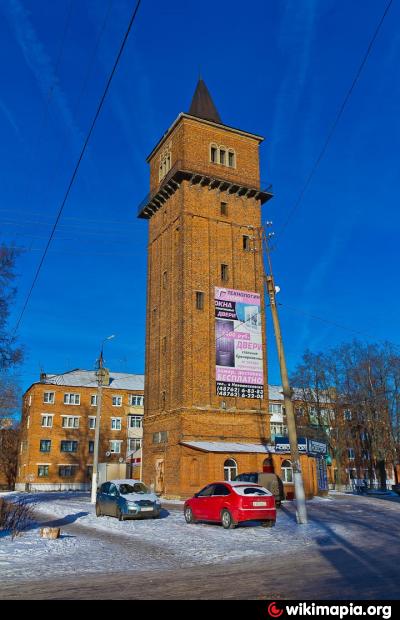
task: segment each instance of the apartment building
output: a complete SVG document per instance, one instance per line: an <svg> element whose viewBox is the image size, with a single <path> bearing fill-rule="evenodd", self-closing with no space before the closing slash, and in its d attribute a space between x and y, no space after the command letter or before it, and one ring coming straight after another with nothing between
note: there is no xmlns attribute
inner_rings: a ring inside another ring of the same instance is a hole
<svg viewBox="0 0 400 620"><path fill-rule="evenodd" d="M61 374L41 374L40 381L31 385L24 395L21 425L21 435L16 490L86 490L90 488L92 474L98 391L96 372L77 369ZM141 453L143 428L144 376L108 371L103 382L100 428L99 463L126 463L130 465L130 475L141 477Z"/></svg>

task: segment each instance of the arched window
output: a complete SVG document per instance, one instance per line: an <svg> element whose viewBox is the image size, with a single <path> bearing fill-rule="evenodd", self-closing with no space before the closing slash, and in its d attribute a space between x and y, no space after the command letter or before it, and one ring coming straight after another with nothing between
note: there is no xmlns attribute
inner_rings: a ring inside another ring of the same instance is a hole
<svg viewBox="0 0 400 620"><path fill-rule="evenodd" d="M236 160L235 153L231 148L228 152L228 166L234 168L236 167Z"/></svg>
<svg viewBox="0 0 400 620"><path fill-rule="evenodd" d="M219 163L223 165L226 165L226 151L224 147L220 147L219 152Z"/></svg>
<svg viewBox="0 0 400 620"><path fill-rule="evenodd" d="M200 485L199 484L200 475L200 469L198 460L194 457L191 461L190 468L190 481L191 485L196 486Z"/></svg>
<svg viewBox="0 0 400 620"><path fill-rule="evenodd" d="M293 481L293 471L291 461L287 460L286 460L282 462L281 466L282 478L283 482L290 483L294 482Z"/></svg>
<svg viewBox="0 0 400 620"><path fill-rule="evenodd" d="M218 163L218 146L215 144L211 144L210 147L210 161L213 163Z"/></svg>
<svg viewBox="0 0 400 620"><path fill-rule="evenodd" d="M226 481L230 481L234 479L237 475L237 463L232 459L227 459L224 464L224 480Z"/></svg>
<svg viewBox="0 0 400 620"><path fill-rule="evenodd" d="M267 457L263 462L263 472L266 473L273 473L274 471L273 462L271 457Z"/></svg>

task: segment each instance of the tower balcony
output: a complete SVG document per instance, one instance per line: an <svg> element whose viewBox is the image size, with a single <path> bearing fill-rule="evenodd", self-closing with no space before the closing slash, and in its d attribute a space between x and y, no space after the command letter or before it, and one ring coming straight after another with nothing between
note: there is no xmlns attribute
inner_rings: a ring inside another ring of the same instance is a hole
<svg viewBox="0 0 400 620"><path fill-rule="evenodd" d="M211 190L215 189L233 195L249 198L254 198L263 204L273 197L271 185L265 189L260 188L227 179L222 176L217 176L206 174L202 171L191 168L190 170L186 169L182 160L178 160L175 164L163 179L158 187L154 192L147 194L138 207L138 217L144 219L150 219L162 206L168 199L172 195L179 189L180 185L184 180L188 181L192 184L207 187Z"/></svg>

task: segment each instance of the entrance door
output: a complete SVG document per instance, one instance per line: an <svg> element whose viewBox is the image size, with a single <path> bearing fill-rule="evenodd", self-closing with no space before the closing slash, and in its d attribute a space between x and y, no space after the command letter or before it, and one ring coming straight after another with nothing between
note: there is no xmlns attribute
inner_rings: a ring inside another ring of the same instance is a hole
<svg viewBox="0 0 400 620"><path fill-rule="evenodd" d="M163 494L164 492L164 459L157 459L155 463L156 476L155 479L155 492L158 493Z"/></svg>

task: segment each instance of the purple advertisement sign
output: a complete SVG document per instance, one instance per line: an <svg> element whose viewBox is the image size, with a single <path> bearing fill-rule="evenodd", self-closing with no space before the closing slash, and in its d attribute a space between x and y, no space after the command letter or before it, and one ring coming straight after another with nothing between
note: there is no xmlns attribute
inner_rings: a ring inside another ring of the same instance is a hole
<svg viewBox="0 0 400 620"><path fill-rule="evenodd" d="M216 327L215 331L216 343L216 393L220 396L227 396L258 399L262 399L264 395L262 328L260 308L260 295L250 292L215 287L215 315Z"/></svg>

